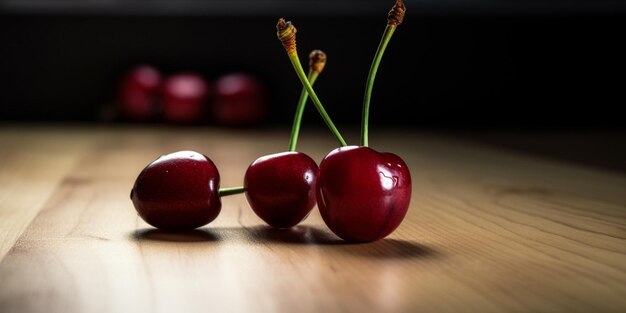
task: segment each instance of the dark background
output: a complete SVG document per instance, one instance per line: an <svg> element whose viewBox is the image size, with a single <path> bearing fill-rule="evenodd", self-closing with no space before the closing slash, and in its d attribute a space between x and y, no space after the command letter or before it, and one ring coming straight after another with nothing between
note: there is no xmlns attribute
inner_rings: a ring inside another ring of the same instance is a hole
<svg viewBox="0 0 626 313"><path fill-rule="evenodd" d="M198 71L211 80L231 71L246 71L259 77L267 85L271 99L271 116L263 122L269 125L290 125L295 104L301 88L287 57L275 34L275 23L280 16L292 20L298 29L298 49L303 62L311 49L322 49L329 55L328 65L316 85L316 90L337 125L358 125L365 81L372 58L386 23L386 14L394 1L324 1L306 0L258 1L172 0L88 1L0 0L0 117L2 121L91 122L103 121L102 112L113 101L115 86L123 72L136 63L150 63L166 74L184 70ZM624 152L623 131L626 72L626 2L593 0L579 1L466 0L406 0L407 16L391 41L378 73L372 101L371 124L446 129L512 130L539 129L599 131L611 138L606 146L620 153L612 167L622 168ZM589 148L578 141L556 150L572 155ZM310 106L304 122L323 123ZM584 142L593 142L597 152L600 146L595 136Z"/></svg>
<svg viewBox="0 0 626 313"><path fill-rule="evenodd" d="M323 49L329 56L328 65L317 87L320 97L337 123L358 123L365 80L392 1L315 1L311 0L281 1L137 1L0 1L0 49L2 118L8 120L97 120L100 107L112 99L113 86L123 71L137 62L151 63L166 73L185 69L198 71L212 78L233 70L253 72L266 82L271 92L272 122L290 123L300 86L284 51L275 36L275 24L278 16L292 20L298 29L298 47L303 62L311 48ZM617 111L625 104L626 49L624 45L626 30L626 4L622 1L522 1L516 0L484 1L408 1L406 19L394 36L382 62L375 86L371 113L373 122L433 126L528 126L561 127L574 126L613 127L621 125L624 116ZM319 118L313 114L307 114L308 119Z"/></svg>

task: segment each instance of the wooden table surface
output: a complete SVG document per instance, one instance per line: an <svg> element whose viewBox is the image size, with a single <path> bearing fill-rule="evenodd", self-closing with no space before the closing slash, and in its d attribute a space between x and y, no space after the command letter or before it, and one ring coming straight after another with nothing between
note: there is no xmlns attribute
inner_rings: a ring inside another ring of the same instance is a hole
<svg viewBox="0 0 626 313"><path fill-rule="evenodd" d="M246 167L257 157L286 149L289 130L231 130L206 127L193 129L146 127L28 126L6 125L0 128L0 312L429 312L626 312L626 177L605 171L541 159L460 141L436 134L402 129L371 129L370 146L378 150L395 152L407 161L413 177L413 195L408 215L398 229L385 239L369 244L347 244L328 231L316 209L301 225L287 231L271 230L255 216L242 194L223 198L222 215L201 229L181 234L167 234L151 227L138 218L128 195L138 172L159 155L178 150L195 150L209 156L221 170L222 187L241 185ZM303 129L299 150L319 161L336 145L329 132ZM357 136L349 132L347 142L356 142Z"/></svg>

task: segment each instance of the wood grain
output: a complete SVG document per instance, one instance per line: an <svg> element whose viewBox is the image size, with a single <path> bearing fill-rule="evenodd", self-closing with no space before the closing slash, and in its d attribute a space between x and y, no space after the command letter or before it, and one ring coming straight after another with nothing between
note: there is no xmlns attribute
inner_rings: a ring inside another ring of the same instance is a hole
<svg viewBox="0 0 626 313"><path fill-rule="evenodd" d="M26 129L6 127L0 129L0 182L0 249L0 312L464 312L625 312L626 300L626 178L619 175L511 153L422 132L399 129L382 130L370 136L371 146L382 151L391 151L403 157L411 169L414 187L411 207L403 224L387 238L371 244L346 244L327 230L316 209L302 224L290 230L272 230L253 214L242 194L224 198L222 214L208 226L187 233L171 234L155 230L138 218L128 196L137 173L158 155L186 148L204 153L216 163L222 176L222 186L239 186L246 168L256 157L286 149L288 130L233 131L213 128L191 129L78 127ZM304 131L299 148L318 161L336 144L326 131Z"/></svg>
<svg viewBox="0 0 626 313"><path fill-rule="evenodd" d="M40 132L34 132L21 129L6 129L0 133L0 261L15 242L21 233L35 216L40 208L76 161L80 158L82 153L88 146L87 142L80 142L70 133L61 132L44 138L40 138ZM63 144L57 145L58 140L64 140Z"/></svg>

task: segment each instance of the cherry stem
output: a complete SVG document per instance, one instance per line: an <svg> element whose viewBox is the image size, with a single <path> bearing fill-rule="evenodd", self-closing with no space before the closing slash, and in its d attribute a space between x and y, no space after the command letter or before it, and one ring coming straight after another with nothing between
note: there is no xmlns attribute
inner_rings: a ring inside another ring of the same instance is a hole
<svg viewBox="0 0 626 313"><path fill-rule="evenodd" d="M369 111L372 91L376 74L381 60L385 50L397 26L397 25L388 24L384 32L378 47L373 61L371 65L370 70L366 84L366 88L364 97L361 128L361 132L360 145L367 147L369 144L368 139Z"/></svg>
<svg viewBox="0 0 626 313"><path fill-rule="evenodd" d="M289 151L296 151L296 149L302 118L308 97L308 93L305 87L303 87L298 103L292 129L289 146ZM319 73L315 71L310 70L307 78L311 85L313 85L317 79Z"/></svg>
<svg viewBox="0 0 626 313"><path fill-rule="evenodd" d="M233 195L243 193L245 192L245 188L242 186L238 186L240 187L236 187L220 188L218 191L218 195L221 197Z"/></svg>
<svg viewBox="0 0 626 313"><path fill-rule="evenodd" d="M318 97L312 87L304 72L303 68L298 57L297 53L288 53L289 58L295 70L297 75L306 91L308 92L309 96L315 105L318 111L327 125L338 141L342 146L347 146L347 144L335 126L330 117L327 113Z"/></svg>

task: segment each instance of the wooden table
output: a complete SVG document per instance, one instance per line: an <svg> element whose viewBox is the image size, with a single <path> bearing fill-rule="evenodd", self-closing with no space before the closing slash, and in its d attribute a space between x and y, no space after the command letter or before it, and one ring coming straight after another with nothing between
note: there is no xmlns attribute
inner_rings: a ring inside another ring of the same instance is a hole
<svg viewBox="0 0 626 313"><path fill-rule="evenodd" d="M326 227L316 209L302 224L288 231L270 230L254 215L242 194L223 198L222 214L206 227L184 234L170 234L153 229L138 217L128 196L138 171L161 154L183 149L200 151L212 159L221 171L223 187L241 185L245 169L256 157L286 149L289 129L233 130L214 128L184 128L81 126L54 127L0 126L0 312L446 312L626 312L626 177L608 172L540 159L468 143L432 133L400 129L371 129L371 147L403 156L411 170L414 187L410 211L401 226L387 238L370 244L348 244L335 237ZM299 148L319 162L336 144L329 132L304 130ZM354 132L344 135L349 142L358 142Z"/></svg>

